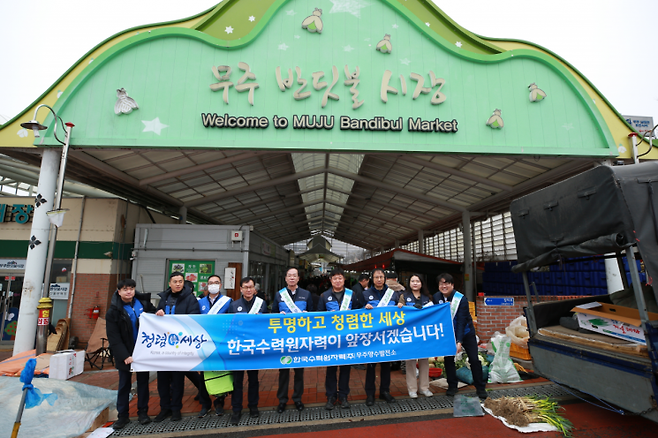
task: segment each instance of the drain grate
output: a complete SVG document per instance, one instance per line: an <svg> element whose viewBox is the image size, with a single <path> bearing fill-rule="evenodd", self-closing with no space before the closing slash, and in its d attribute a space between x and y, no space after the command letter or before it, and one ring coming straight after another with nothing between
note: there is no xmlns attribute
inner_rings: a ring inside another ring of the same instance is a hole
<svg viewBox="0 0 658 438"><path fill-rule="evenodd" d="M323 406L308 408L301 412L289 409L280 414L275 411L261 411L259 418L251 418L248 413L243 413L238 426L248 426L289 423L309 423L325 420L365 417L409 412L426 411L453 408L453 398L445 396L435 396L412 399L398 399L396 403L390 404L383 402L378 402L370 407L361 402L352 404L350 409L342 409L337 406L332 411L325 410ZM143 426L133 420L123 429L113 432L109 437L136 436L168 432L178 432L194 430L208 430L234 427L230 423L231 412L227 412L221 416L210 415L202 419L195 417L185 417L179 422L172 422L168 419L160 423L153 423ZM491 398L526 396L550 397L554 398L563 397L571 397L572 394L563 389L559 385L552 384L548 385L491 390L487 392Z"/></svg>

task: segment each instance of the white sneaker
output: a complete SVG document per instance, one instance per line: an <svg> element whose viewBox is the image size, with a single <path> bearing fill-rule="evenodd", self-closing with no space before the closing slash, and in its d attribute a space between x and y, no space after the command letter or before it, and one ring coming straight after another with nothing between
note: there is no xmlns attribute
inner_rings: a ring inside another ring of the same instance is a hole
<svg viewBox="0 0 658 438"><path fill-rule="evenodd" d="M433 393L429 390L420 390L421 394L427 397L432 397L433 395Z"/></svg>
<svg viewBox="0 0 658 438"><path fill-rule="evenodd" d="M409 392L409 397L413 399L418 398L417 392Z"/></svg>

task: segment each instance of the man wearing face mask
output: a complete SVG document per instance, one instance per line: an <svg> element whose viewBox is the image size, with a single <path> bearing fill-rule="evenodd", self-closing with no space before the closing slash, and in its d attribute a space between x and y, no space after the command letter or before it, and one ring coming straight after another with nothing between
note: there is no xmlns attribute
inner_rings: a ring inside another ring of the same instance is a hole
<svg viewBox="0 0 658 438"><path fill-rule="evenodd" d="M211 275L208 280L208 294L198 301L201 314L221 314L226 313L230 306L232 299L220 293L222 283L221 278L217 275ZM210 400L210 396L207 391L205 384L203 372L201 372L201 381L199 386L200 396L199 398L202 403L202 408L197 417L202 418L208 414L211 408ZM214 402L215 411L216 415L222 415L224 411L225 394L217 397Z"/></svg>

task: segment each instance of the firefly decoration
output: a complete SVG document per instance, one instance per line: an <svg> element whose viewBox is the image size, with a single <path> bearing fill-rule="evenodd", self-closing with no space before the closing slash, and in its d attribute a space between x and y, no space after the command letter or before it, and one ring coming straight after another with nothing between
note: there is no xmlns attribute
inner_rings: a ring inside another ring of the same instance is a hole
<svg viewBox="0 0 658 438"><path fill-rule="evenodd" d="M323 23L321 17L322 13L322 9L315 8L314 12L309 16L303 20L302 24L302 28L307 30L312 33L316 32L321 34L323 27Z"/></svg>
<svg viewBox="0 0 658 438"><path fill-rule="evenodd" d="M529 90L530 90L529 97L530 102L538 102L542 100L547 96L545 92L539 88L537 86L535 83L533 83L528 86Z"/></svg>
<svg viewBox="0 0 658 438"><path fill-rule="evenodd" d="M390 41L390 36L389 34L385 34L384 38L380 41L379 42L376 47L376 50L381 52L390 54L392 51L392 45Z"/></svg>
<svg viewBox="0 0 658 438"><path fill-rule="evenodd" d="M501 116L501 110L499 109L495 109L492 115L485 124L489 126L493 129L502 129L504 125L503 120Z"/></svg>
<svg viewBox="0 0 658 438"><path fill-rule="evenodd" d="M123 87L117 90L117 100L114 110L116 115L123 114L127 114L131 113L133 109L137 109L139 108L135 100L128 96L126 91Z"/></svg>

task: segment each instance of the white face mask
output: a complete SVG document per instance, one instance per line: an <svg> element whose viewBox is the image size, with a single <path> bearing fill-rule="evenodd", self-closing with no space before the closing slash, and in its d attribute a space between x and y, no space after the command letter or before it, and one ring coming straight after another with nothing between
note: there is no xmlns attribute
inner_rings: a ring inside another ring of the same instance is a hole
<svg viewBox="0 0 658 438"><path fill-rule="evenodd" d="M213 295L219 293L220 289L220 285L216 284L212 284L208 285L208 292Z"/></svg>

